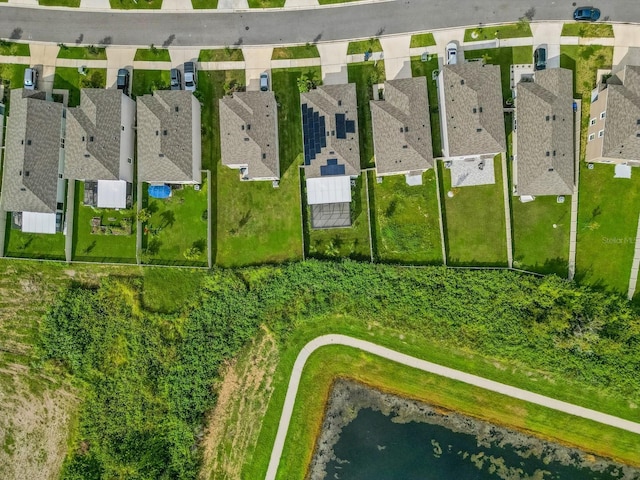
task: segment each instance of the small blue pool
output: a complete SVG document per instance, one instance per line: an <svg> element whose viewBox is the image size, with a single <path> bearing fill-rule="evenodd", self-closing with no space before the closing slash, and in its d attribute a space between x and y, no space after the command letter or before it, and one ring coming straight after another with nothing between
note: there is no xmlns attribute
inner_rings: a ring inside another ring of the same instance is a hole
<svg viewBox="0 0 640 480"><path fill-rule="evenodd" d="M150 185L148 188L148 193L150 197L154 198L163 199L167 198L171 196L171 188L167 184L163 185Z"/></svg>

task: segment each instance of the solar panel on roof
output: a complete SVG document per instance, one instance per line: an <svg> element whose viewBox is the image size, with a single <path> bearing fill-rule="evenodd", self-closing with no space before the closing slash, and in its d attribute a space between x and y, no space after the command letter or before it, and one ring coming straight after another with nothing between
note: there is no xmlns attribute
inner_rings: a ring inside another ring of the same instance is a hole
<svg viewBox="0 0 640 480"><path fill-rule="evenodd" d="M337 113L336 115L335 113L336 127L336 137L340 139L344 139L346 138L346 134L345 127L346 129L345 120L345 116L346 115Z"/></svg>
<svg viewBox="0 0 640 480"><path fill-rule="evenodd" d="M335 164L337 165L331 165L321 166L320 168L320 172L321 176L325 176L344 175L345 173L345 165L339 165Z"/></svg>

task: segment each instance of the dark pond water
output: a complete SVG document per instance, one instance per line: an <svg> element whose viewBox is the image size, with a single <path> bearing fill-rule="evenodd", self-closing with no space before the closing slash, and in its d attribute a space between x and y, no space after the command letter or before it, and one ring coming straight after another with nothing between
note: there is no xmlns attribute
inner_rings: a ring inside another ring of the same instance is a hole
<svg viewBox="0 0 640 480"><path fill-rule="evenodd" d="M489 448L478 445L474 435L454 432L443 426L412 422L404 424L394 423L391 418L367 408L361 410L355 420L343 428L339 441L333 448L338 460L327 464L327 480L428 480L433 479L446 480L525 479L547 480L554 479L581 480L592 480L622 478L622 474L611 467L605 472L595 472L554 462L547 463L536 457L522 458L513 449L493 445Z"/></svg>

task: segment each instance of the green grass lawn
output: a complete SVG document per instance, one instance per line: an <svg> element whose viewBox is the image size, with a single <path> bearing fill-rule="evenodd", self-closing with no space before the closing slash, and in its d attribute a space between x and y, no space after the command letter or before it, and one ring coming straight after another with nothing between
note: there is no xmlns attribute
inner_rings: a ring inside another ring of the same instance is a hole
<svg viewBox="0 0 640 480"><path fill-rule="evenodd" d="M99 69L91 68L85 69L86 75L81 75L77 68L65 67L56 67L53 86L54 89L63 89L69 91L68 106L71 107L79 105L80 101L80 88L105 88L106 82L106 69Z"/></svg>
<svg viewBox="0 0 640 480"><path fill-rule="evenodd" d="M263 263L274 263L300 259L302 255L302 240L298 165L300 164L302 151L301 118L297 77L311 69L299 69L272 70L272 81L273 89L280 105L278 111L281 179L278 189L274 189L271 182L240 182L238 171L221 165L218 140L216 135L217 195L217 263L223 266L249 265ZM320 76L319 68L313 68L316 77Z"/></svg>
<svg viewBox="0 0 640 480"><path fill-rule="evenodd" d="M318 0L320 6L321 5L325 5L343 3L347 3L355 1L359 1L357 0Z"/></svg>
<svg viewBox="0 0 640 480"><path fill-rule="evenodd" d="M519 22L517 23L493 26L489 26L467 29L465 31L464 38L464 42L482 41L498 39L516 38L527 37L532 37L532 33L528 22Z"/></svg>
<svg viewBox="0 0 640 480"><path fill-rule="evenodd" d="M19 43L2 40L0 43L0 55L7 56L30 56L30 49L29 44L25 43Z"/></svg>
<svg viewBox="0 0 640 480"><path fill-rule="evenodd" d="M84 182L76 181L73 244L72 256L74 260L108 263L136 263L136 226L135 205L129 210L100 209L83 205ZM131 234L92 234L92 218L101 217L101 225L113 226L115 228L122 227L127 222L131 224Z"/></svg>
<svg viewBox="0 0 640 480"><path fill-rule="evenodd" d="M192 5L193 9L216 9L218 4L218 0L191 0Z"/></svg>
<svg viewBox="0 0 640 480"><path fill-rule="evenodd" d="M423 173L423 186L408 186L404 175L385 176L382 183L377 183L374 172L369 172L369 182L374 239L374 256L380 261L416 264L443 264L438 207L436 174L433 169Z"/></svg>
<svg viewBox="0 0 640 480"><path fill-rule="evenodd" d="M148 70L134 69L132 77L132 83L131 92L133 97L135 97L151 93L155 90L161 90L168 89L170 84L170 70Z"/></svg>
<svg viewBox="0 0 640 480"><path fill-rule="evenodd" d="M66 45L60 48L57 58L74 59L103 60L107 60L106 48L93 46L83 47L71 47Z"/></svg>
<svg viewBox="0 0 640 480"><path fill-rule="evenodd" d="M72 7L76 8L80 6L80 0L39 0L39 6L55 6Z"/></svg>
<svg viewBox="0 0 640 480"><path fill-rule="evenodd" d="M385 77L384 62L379 60L375 66L373 61L348 64L348 79L349 83L355 83L356 87L358 107L358 124L360 151L361 168L370 168L374 166L374 155L371 114L369 102L373 97L372 84L384 83Z"/></svg>
<svg viewBox="0 0 640 480"><path fill-rule="evenodd" d="M640 177L633 175L631 179L614 179L614 166L597 164L590 171L583 163L581 167L579 191L578 230L576 261L576 279L581 282L622 293L627 292L640 210Z"/></svg>
<svg viewBox="0 0 640 480"><path fill-rule="evenodd" d="M137 49L135 54L134 61L155 61L170 62L171 60L169 51L167 49L152 47L153 48Z"/></svg>
<svg viewBox="0 0 640 480"><path fill-rule="evenodd" d="M367 40L353 41L348 44L348 48L347 55L363 54L367 52L382 52L383 50L379 39L371 38Z"/></svg>
<svg viewBox="0 0 640 480"><path fill-rule="evenodd" d="M5 85L5 96L4 100L5 108L5 115L8 115L10 107L10 89L19 88L23 88L24 76L24 72L28 65L10 64L0 64L0 81ZM5 126L6 124L6 118L5 120Z"/></svg>
<svg viewBox="0 0 640 480"><path fill-rule="evenodd" d="M284 7L285 0L248 0L248 4L250 8L279 8Z"/></svg>
<svg viewBox="0 0 640 480"><path fill-rule="evenodd" d="M597 23L567 23L563 25L561 36L568 36L591 37L609 38L613 38L614 34L613 29L611 24Z"/></svg>
<svg viewBox="0 0 640 480"><path fill-rule="evenodd" d="M443 168L442 162L438 162L443 202L443 218L448 265L497 266L507 265L506 232L501 161L499 155L494 160L496 184L455 188L451 189L451 174L449 169ZM451 199L446 194L453 190L454 195Z"/></svg>
<svg viewBox="0 0 640 480"><path fill-rule="evenodd" d="M238 61L244 61L243 51L239 48L225 48L223 49L206 49L200 50L198 61L201 62L215 62Z"/></svg>
<svg viewBox="0 0 640 480"><path fill-rule="evenodd" d="M415 34L411 36L410 48L417 48L422 47L435 46L436 44L434 37L432 33L424 33L420 34Z"/></svg>
<svg viewBox="0 0 640 480"><path fill-rule="evenodd" d="M137 2L134 0L110 0L110 7L113 9L160 9L162 4L162 0L137 0Z"/></svg>
<svg viewBox="0 0 640 480"><path fill-rule="evenodd" d="M188 185L181 189L172 189L172 196L167 199L156 199L148 197L148 184L143 184L143 200L142 207L151 213L151 218L143 224L142 257L142 263L195 266L208 266L207 233L208 229L207 208L207 196L208 186L206 180L206 173L203 172L203 182L199 191L192 186Z"/></svg>
<svg viewBox="0 0 640 480"><path fill-rule="evenodd" d="M179 312L185 306L197 301L200 286L207 273L201 269L185 268L156 268L150 267L144 269L142 302L145 309L164 314L170 314ZM171 285L171 295L167 295L167 285Z"/></svg>
<svg viewBox="0 0 640 480"><path fill-rule="evenodd" d="M50 234L46 234L24 233L20 230L11 228L11 213L7 213L6 221L5 242L5 256L12 257L65 260L65 237L62 233Z"/></svg>
<svg viewBox="0 0 640 480"><path fill-rule="evenodd" d="M469 59L480 58L484 59L485 63L499 65L501 72L501 79L503 99L506 100L512 97L510 82L510 69L512 64L531 64L533 61L533 47L529 46L521 46L517 47L505 47L489 49L475 50L468 50L464 52L465 59Z"/></svg>
<svg viewBox="0 0 640 480"><path fill-rule="evenodd" d="M440 122L438 102L437 79L433 79L433 72L439 69L437 55L430 55L428 62L422 62L420 57L411 57L411 62L412 76L417 77L422 76L426 77L429 103L430 121L432 136L432 145L434 157L442 156L442 148L440 128Z"/></svg>
<svg viewBox="0 0 640 480"><path fill-rule="evenodd" d="M365 174L361 174L356 181L356 186L352 188L351 215L352 226L343 228L311 229L310 211L306 203L306 192L303 193L305 200L305 251L307 256L318 258L334 258L339 257L363 260L371 260L370 237L370 230L367 207L367 190L365 184Z"/></svg>
<svg viewBox="0 0 640 480"><path fill-rule="evenodd" d="M320 57L320 55L316 45L306 44L308 45L285 47L280 47L274 48L272 55L272 60L289 59L313 58Z"/></svg>

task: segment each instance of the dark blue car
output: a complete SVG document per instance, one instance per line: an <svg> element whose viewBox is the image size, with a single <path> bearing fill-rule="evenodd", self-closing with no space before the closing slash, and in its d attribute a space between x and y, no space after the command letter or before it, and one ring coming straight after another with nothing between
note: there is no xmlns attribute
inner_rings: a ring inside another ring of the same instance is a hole
<svg viewBox="0 0 640 480"><path fill-rule="evenodd" d="M579 21L597 21L600 17L600 10L596 8L592 7L578 7L574 12L574 20Z"/></svg>

